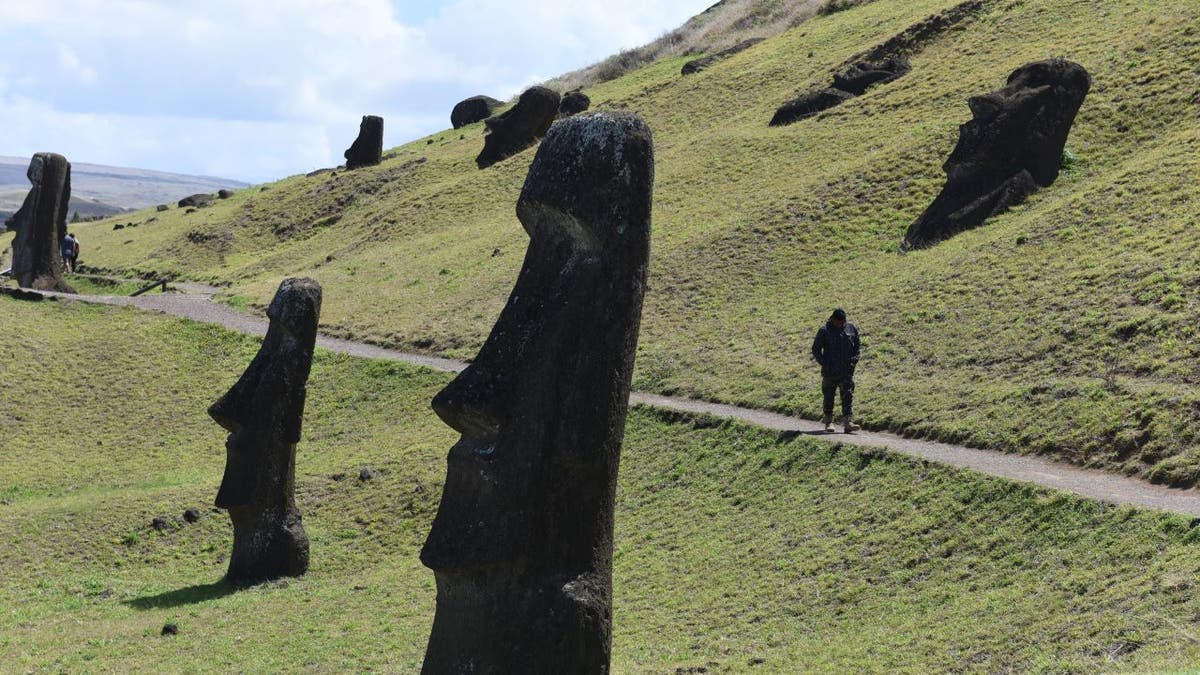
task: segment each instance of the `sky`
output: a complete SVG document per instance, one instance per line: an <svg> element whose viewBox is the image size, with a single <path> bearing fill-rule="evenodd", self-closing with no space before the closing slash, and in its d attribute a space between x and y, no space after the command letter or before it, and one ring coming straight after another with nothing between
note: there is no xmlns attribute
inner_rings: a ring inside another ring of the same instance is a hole
<svg viewBox="0 0 1200 675"><path fill-rule="evenodd" d="M0 155L27 156L39 151L57 151L73 161L264 182L341 163L365 113L385 118L385 149L449 127L450 110L458 100L481 93L505 100L529 86L654 39L711 5L716 0L612 0L576 2L555 0L89 0L0 1Z"/></svg>

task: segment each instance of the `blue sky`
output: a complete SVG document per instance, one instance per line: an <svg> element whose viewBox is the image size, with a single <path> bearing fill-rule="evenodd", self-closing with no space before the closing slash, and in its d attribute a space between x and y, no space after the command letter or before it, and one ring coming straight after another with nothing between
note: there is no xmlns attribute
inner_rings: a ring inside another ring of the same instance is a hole
<svg viewBox="0 0 1200 675"><path fill-rule="evenodd" d="M648 42L709 6L716 0L606 0L592 3L557 0L442 0L430 2L403 0L51 0L22 2L3 0L0 7L0 155L28 156L40 150L60 152L73 161L210 175L261 182L340 163L364 113L385 117L385 146L393 146L448 127L452 104L470 95L485 94L504 99L532 84L596 61L616 51Z"/></svg>

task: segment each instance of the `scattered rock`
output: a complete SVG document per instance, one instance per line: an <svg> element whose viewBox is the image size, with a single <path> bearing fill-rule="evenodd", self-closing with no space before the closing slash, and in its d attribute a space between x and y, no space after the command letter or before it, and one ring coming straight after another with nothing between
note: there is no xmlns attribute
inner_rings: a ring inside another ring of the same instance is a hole
<svg viewBox="0 0 1200 675"><path fill-rule="evenodd" d="M557 115L560 99L557 93L545 87L535 86L522 93L515 106L502 114L485 120L486 132L484 148L476 160L477 166L482 169L518 153L535 144L544 136Z"/></svg>
<svg viewBox="0 0 1200 675"><path fill-rule="evenodd" d="M379 475L377 471L370 467L365 467L360 470L358 479L363 482L371 480L375 478Z"/></svg>
<svg viewBox="0 0 1200 675"><path fill-rule="evenodd" d="M335 171L335 168L322 168L310 172L306 174L306 177L314 177Z"/></svg>
<svg viewBox="0 0 1200 675"><path fill-rule="evenodd" d="M71 165L62 155L42 152L34 154L26 171L31 187L18 211L5 222L7 229L17 231L12 243L11 275L16 278L20 286L36 290L75 293L74 289L62 279L61 273L64 267L60 244L67 233L67 214L71 191Z"/></svg>
<svg viewBox="0 0 1200 675"><path fill-rule="evenodd" d="M217 195L219 199L227 199L233 196L234 191L227 189L218 189Z"/></svg>
<svg viewBox="0 0 1200 675"><path fill-rule="evenodd" d="M115 223L112 228L113 231L124 229L126 225L119 223Z"/></svg>
<svg viewBox="0 0 1200 675"><path fill-rule="evenodd" d="M170 528L169 522L167 518L162 516L157 516L152 519L151 527L155 530L162 532Z"/></svg>
<svg viewBox="0 0 1200 675"><path fill-rule="evenodd" d="M681 69L681 75L689 75L698 73L715 63L747 49L763 41L764 37L748 39L724 50L718 52L714 54L686 62Z"/></svg>
<svg viewBox="0 0 1200 675"><path fill-rule="evenodd" d="M259 351L239 381L207 410L212 419L229 432L224 476L214 504L227 510L233 523L234 539L226 580L238 585L305 574L309 560L309 544L294 497L295 453L300 436L307 382L311 366L321 303L321 286L311 279L288 278L282 282L267 311L270 324Z"/></svg>
<svg viewBox="0 0 1200 675"><path fill-rule="evenodd" d="M156 211L161 212L169 210L169 206L166 204L160 204L156 206Z"/></svg>
<svg viewBox="0 0 1200 675"><path fill-rule="evenodd" d="M352 144L344 153L347 169L355 169L360 167L377 165L382 161L383 127L384 122L382 117L371 115L364 115L360 123L360 128L358 136Z"/></svg>
<svg viewBox="0 0 1200 675"><path fill-rule="evenodd" d="M201 514L199 510L195 508L187 508L183 514L183 519L189 523L195 523L199 521L201 517Z"/></svg>
<svg viewBox="0 0 1200 675"><path fill-rule="evenodd" d="M453 129L458 129L464 126L481 121L491 116L495 110L502 106L503 102L484 95L470 97L461 101L454 106L451 113L451 121Z"/></svg>
<svg viewBox="0 0 1200 675"><path fill-rule="evenodd" d="M213 201L213 195L205 193L197 193L184 198L178 201L178 207L182 208L191 207L199 208L209 206Z"/></svg>
<svg viewBox="0 0 1200 675"><path fill-rule="evenodd" d="M177 624L173 622L169 622L164 625L161 630L160 635L164 636L173 635L177 635L179 632L179 628Z"/></svg>
<svg viewBox="0 0 1200 675"><path fill-rule="evenodd" d="M473 362L432 400L435 414L463 436L452 450L439 508L420 556L437 578L438 600L424 662L424 672L524 672L531 663L546 673L606 673L610 664L613 497L647 272L653 180L653 151L650 130L638 116L622 113L585 113L554 124L535 156L517 203L517 214L530 236L529 249L506 306ZM558 383L588 382L560 397Z"/></svg>
<svg viewBox="0 0 1200 675"><path fill-rule="evenodd" d="M590 106L590 98L585 94L578 90L569 92L562 97L559 107L559 116L563 117L575 115L586 111Z"/></svg>
<svg viewBox="0 0 1200 675"><path fill-rule="evenodd" d="M1049 187L1057 178L1066 141L1076 115L1090 88L1090 76L1081 65L1061 58L1025 64L1011 74L1002 89L967 100L974 117L960 127L958 143L942 167L948 176L941 193L919 218L910 225L901 246L907 250L924 248L963 231L977 227L989 218L1005 211L1041 187Z"/></svg>

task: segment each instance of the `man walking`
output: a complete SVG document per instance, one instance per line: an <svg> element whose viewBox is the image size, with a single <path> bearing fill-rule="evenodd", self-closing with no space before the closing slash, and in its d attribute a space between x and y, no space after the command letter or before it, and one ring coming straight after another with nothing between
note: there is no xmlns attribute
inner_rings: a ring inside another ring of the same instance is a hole
<svg viewBox="0 0 1200 675"><path fill-rule="evenodd" d="M823 415L822 421L826 432L834 432L833 415L835 393L840 392L844 430L847 434L862 428L854 423L852 409L854 385L853 377L860 355L860 339L856 327L847 321L845 311L839 308L834 310L826 324L818 330L812 346L812 357L821 365L822 375Z"/></svg>

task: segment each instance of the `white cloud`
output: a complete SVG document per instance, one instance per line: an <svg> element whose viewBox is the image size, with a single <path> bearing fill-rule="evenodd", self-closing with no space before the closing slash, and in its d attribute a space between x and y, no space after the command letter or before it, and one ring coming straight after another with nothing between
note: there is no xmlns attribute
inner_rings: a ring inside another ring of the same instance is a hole
<svg viewBox="0 0 1200 675"><path fill-rule="evenodd" d="M504 97L537 80L583 66L613 52L648 41L710 4L712 0L608 0L604 3L568 3L543 0L448 0L436 14L421 6L422 23L406 26L396 17L407 12L402 0L221 0L44 0L34 3L0 2L0 43L7 46L0 68L0 128L5 129L0 154L23 154L49 148L76 160L220 175L259 181L340 162L341 152L353 140L361 114L384 115L387 146L447 127L449 110L458 99L478 92ZM46 59L46 44L57 50Z"/></svg>

